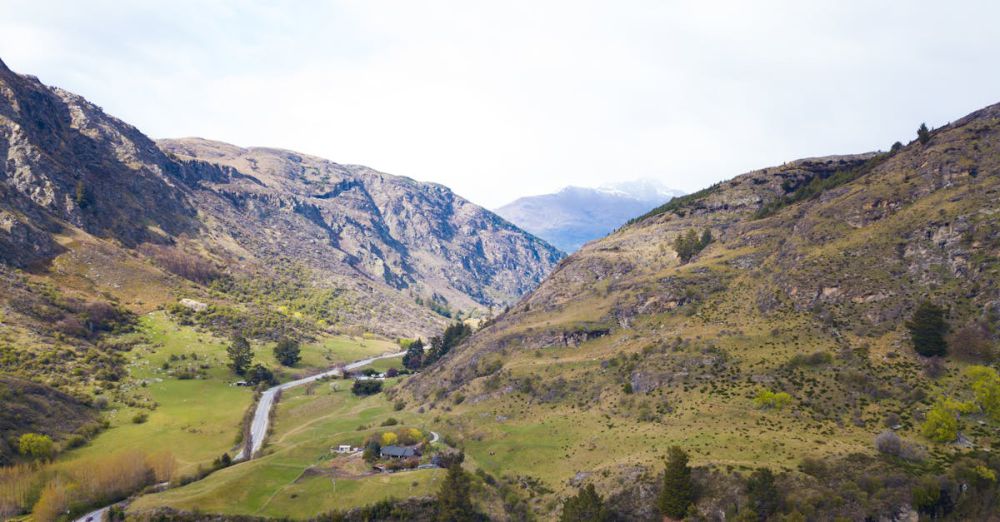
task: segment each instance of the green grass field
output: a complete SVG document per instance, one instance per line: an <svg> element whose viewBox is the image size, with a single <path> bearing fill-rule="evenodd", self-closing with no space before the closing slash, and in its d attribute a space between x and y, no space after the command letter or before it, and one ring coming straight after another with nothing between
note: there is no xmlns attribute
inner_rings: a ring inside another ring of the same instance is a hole
<svg viewBox="0 0 1000 522"><path fill-rule="evenodd" d="M148 341L127 354L132 381L126 393L159 404L152 410L112 405L113 409L106 414L112 425L87 445L62 455L63 462L97 458L125 448L152 452L167 449L176 456L181 474L193 472L199 464L206 465L223 453L234 451L242 419L253 398L252 390L231 385L237 378L227 367L226 348L228 341L174 322L162 311L140 317L140 331ZM391 350L395 344L381 340L335 337L303 345L303 361L285 373L303 374ZM272 345L254 344L255 358L271 368L278 367L271 351ZM199 369L204 378L180 380L170 372L189 366ZM140 425L131 420L139 412L148 412L148 420Z"/></svg>
<svg viewBox="0 0 1000 522"><path fill-rule="evenodd" d="M359 445L369 433L407 426L428 429L422 416L407 411L396 411L383 394L361 399L349 393L350 381L332 380L318 383L311 391L303 386L286 392L279 403L273 432L265 447L263 457L219 471L201 481L161 493L140 498L130 507L134 512L161 506L169 506L180 509L200 509L206 512L300 518L307 518L323 512L360 506L391 497L400 498L433 494L444 474L444 470L429 470L346 478L336 477L322 471L329 469L332 459L348 459L332 453L330 449L340 444ZM389 417L395 418L402 423L387 429L378 425Z"/></svg>

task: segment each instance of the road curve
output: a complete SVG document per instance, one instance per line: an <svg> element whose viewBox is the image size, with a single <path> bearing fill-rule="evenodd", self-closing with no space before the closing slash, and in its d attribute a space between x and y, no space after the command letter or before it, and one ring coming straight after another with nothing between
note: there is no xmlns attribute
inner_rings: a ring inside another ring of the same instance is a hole
<svg viewBox="0 0 1000 522"><path fill-rule="evenodd" d="M245 447L236 460L241 460L258 454L264 443L270 423L270 412L274 404L274 399L277 392L312 382L322 378L365 366L377 360L402 356L406 352L395 352L352 362L348 364L314 375L274 386L264 391L258 402L251 425L251 444L249 448Z"/></svg>
<svg viewBox="0 0 1000 522"><path fill-rule="evenodd" d="M280 390L288 389L318 380L324 377L359 368L378 360L402 356L406 352L396 352L359 360L307 377L274 386L263 392L257 405L251 427L251 441L250 456L257 454L260 450L266 437L270 419L270 412L274 404L275 394ZM102 522L107 512L114 504L90 512L78 518L73 522ZM234 460L238 461L246 459L247 450L245 446L240 453ZM435 442L438 435L433 432Z"/></svg>

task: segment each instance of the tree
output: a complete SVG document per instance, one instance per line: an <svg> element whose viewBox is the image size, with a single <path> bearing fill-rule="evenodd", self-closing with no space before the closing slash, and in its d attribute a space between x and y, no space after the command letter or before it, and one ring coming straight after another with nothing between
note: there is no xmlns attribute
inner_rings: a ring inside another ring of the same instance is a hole
<svg viewBox="0 0 1000 522"><path fill-rule="evenodd" d="M405 368L412 370L418 370L422 365L424 357L424 344L422 339L418 339L410 343L402 359L402 363Z"/></svg>
<svg viewBox="0 0 1000 522"><path fill-rule="evenodd" d="M435 362L448 353L453 348L457 346L469 336L472 332L472 328L460 321L459 321L447 327L441 336L436 336L431 339L431 349L424 354L422 365L425 367Z"/></svg>
<svg viewBox="0 0 1000 522"><path fill-rule="evenodd" d="M381 445L378 437L372 436L366 443L363 455L363 459L370 464L373 464L380 459Z"/></svg>
<svg viewBox="0 0 1000 522"><path fill-rule="evenodd" d="M610 519L603 500L601 496L596 492L593 484L588 484L585 488L581 488L578 494L565 500L560 520L562 522L603 522Z"/></svg>
<svg viewBox="0 0 1000 522"><path fill-rule="evenodd" d="M707 228L702 231L700 236L695 229L689 229L686 233L678 235L674 242L674 248L682 263L686 263L697 254L709 245L714 240L710 230Z"/></svg>
<svg viewBox="0 0 1000 522"><path fill-rule="evenodd" d="M925 145L930 141L930 132L928 128L925 123L922 123L918 129L917 134L918 140L920 144Z"/></svg>
<svg viewBox="0 0 1000 522"><path fill-rule="evenodd" d="M456 461L449 466L447 475L441 486L437 496L438 510L436 520L440 522L461 522L477 520L470 496L471 480L462 468L460 463Z"/></svg>
<svg viewBox="0 0 1000 522"><path fill-rule="evenodd" d="M253 360L253 353L250 345L246 338L238 334L233 337L231 344L226 350L230 360L229 367L238 375L242 376L245 375Z"/></svg>
<svg viewBox="0 0 1000 522"><path fill-rule="evenodd" d="M54 445L52 439L46 435L34 433L24 433L18 440L18 449L21 454L38 459L48 459L52 457L54 453Z"/></svg>
<svg viewBox="0 0 1000 522"><path fill-rule="evenodd" d="M691 469L688 465L688 455L678 446L669 447L662 490L658 498L658 507L661 514L670 518L681 519L685 517L694 499L694 490L691 475Z"/></svg>
<svg viewBox="0 0 1000 522"><path fill-rule="evenodd" d="M891 147L890 151L891 153L895 153L903 149L903 145L901 142L897 141L896 140Z"/></svg>
<svg viewBox="0 0 1000 522"><path fill-rule="evenodd" d="M274 347L274 354L279 363L285 366L294 366L301 358L299 343L293 339L287 338L281 338Z"/></svg>
<svg viewBox="0 0 1000 522"><path fill-rule="evenodd" d="M252 366L247 372L247 379L248 383L255 385L263 383L265 384L272 385L276 383L276 380L272 372L261 364L257 363Z"/></svg>
<svg viewBox="0 0 1000 522"><path fill-rule="evenodd" d="M760 520L768 520L773 514L777 512L781 502L780 494L775 484L775 479L773 474L769 468L759 468L752 473L748 478L746 487L751 509L760 517Z"/></svg>
<svg viewBox="0 0 1000 522"><path fill-rule="evenodd" d="M398 442L399 438L397 434L392 432L386 432L381 435L380 443L382 447L394 445Z"/></svg>
<svg viewBox="0 0 1000 522"><path fill-rule="evenodd" d="M947 350L947 344L945 337L949 329L948 324L944 317L944 309L929 301L924 301L917 308L912 317L905 325L909 331L914 348L917 353L925 357L946 355Z"/></svg>

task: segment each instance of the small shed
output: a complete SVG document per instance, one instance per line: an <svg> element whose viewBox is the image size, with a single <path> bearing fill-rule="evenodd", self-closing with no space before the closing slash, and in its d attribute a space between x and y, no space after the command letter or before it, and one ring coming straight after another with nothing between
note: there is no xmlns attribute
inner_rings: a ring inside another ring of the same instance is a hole
<svg viewBox="0 0 1000 522"><path fill-rule="evenodd" d="M348 444L349 445L342 444L337 447L335 451L338 453L351 453L353 450L352 446Z"/></svg>

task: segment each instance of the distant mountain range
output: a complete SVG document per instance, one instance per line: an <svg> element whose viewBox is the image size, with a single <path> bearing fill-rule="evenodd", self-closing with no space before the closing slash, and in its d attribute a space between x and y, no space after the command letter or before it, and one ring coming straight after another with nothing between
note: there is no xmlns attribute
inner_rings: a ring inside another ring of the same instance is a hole
<svg viewBox="0 0 1000 522"><path fill-rule="evenodd" d="M587 242L604 236L629 220L684 193L670 189L653 180L635 180L593 188L568 186L556 193L523 197L496 209L496 213L525 230L543 239L565 252L574 252Z"/></svg>

